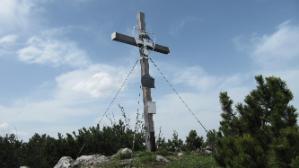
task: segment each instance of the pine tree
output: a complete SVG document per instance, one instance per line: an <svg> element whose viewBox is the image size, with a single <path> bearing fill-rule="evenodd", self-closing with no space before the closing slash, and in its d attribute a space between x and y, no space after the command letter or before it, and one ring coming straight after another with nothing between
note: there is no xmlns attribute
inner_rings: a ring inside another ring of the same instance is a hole
<svg viewBox="0 0 299 168"><path fill-rule="evenodd" d="M207 138L205 144L206 147L209 147L213 152L217 141L217 133L215 129L212 130L209 130L206 136Z"/></svg>
<svg viewBox="0 0 299 168"><path fill-rule="evenodd" d="M172 137L172 139L169 139L167 143L168 149L169 151L173 152L177 152L182 150L183 146L183 142L179 137L177 132L175 131L174 130Z"/></svg>
<svg viewBox="0 0 299 168"><path fill-rule="evenodd" d="M256 76L257 88L250 92L250 94L246 96L243 104L240 103L236 105L236 112L233 111L232 106L233 102L228 96L226 92L220 94L220 100L222 107L222 119L218 133L216 143L215 158L220 165L224 167L276 167L287 168L297 163L296 157L299 155L299 133L297 124L297 115L296 110L293 106L289 104L293 97L292 93L287 87L286 83L279 78L275 77L270 77L264 78L261 76Z"/></svg>
<svg viewBox="0 0 299 168"><path fill-rule="evenodd" d="M202 148L204 141L203 142L203 137L198 136L196 130L191 130L186 138L186 142L185 142L187 149L192 151L197 150Z"/></svg>

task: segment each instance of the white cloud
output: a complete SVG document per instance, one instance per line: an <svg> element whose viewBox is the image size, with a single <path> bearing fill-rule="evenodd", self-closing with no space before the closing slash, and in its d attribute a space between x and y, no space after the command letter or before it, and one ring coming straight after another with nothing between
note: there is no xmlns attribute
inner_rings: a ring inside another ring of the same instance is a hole
<svg viewBox="0 0 299 168"><path fill-rule="evenodd" d="M2 27L0 30L0 34L6 31L7 30L16 30L16 28L21 27L26 27L28 23L28 21L30 17L31 7L32 9L33 5L32 1L20 0L0 0L0 23Z"/></svg>
<svg viewBox="0 0 299 168"><path fill-rule="evenodd" d="M4 106L0 107L0 112L1 116L11 123L22 122L37 122L50 123L62 121L65 119L69 117L78 116L86 114L88 114L88 111L81 108L75 108L73 109L66 106L65 102L61 100L53 99L49 99L51 100L29 101L23 100L23 103L20 99L19 102L14 104L10 106Z"/></svg>
<svg viewBox="0 0 299 168"><path fill-rule="evenodd" d="M238 87L244 83L248 82L248 80L252 80L253 79L249 79L251 74L235 74L223 76L219 76L210 74L205 71L205 70L198 66L193 66L195 67L188 67L183 69L185 70L177 72L176 72L173 78L173 83L178 84L186 85L201 92L208 92L212 91L216 89L218 90L222 90L227 88L231 88Z"/></svg>
<svg viewBox="0 0 299 168"><path fill-rule="evenodd" d="M10 35L6 35L0 38L0 47L3 47L12 45L16 43L18 36L14 34L8 34Z"/></svg>
<svg viewBox="0 0 299 168"><path fill-rule="evenodd" d="M44 64L49 64L54 66L58 66L67 65L74 67L80 67L89 65L89 60L86 52L78 47L78 46L75 42L68 40L62 38L64 37L57 37L57 31L55 30L53 31L45 32L39 36L34 36L30 38L27 42L27 46L23 48L18 51L18 58L22 61L27 63Z"/></svg>
<svg viewBox="0 0 299 168"><path fill-rule="evenodd" d="M175 83L188 85L198 89L198 90L205 91L215 87L215 86L219 84L220 79L221 80L219 77L215 77L206 73L202 68L197 66L198 67L192 67L186 68L182 71L179 72L175 75L176 77L174 81Z"/></svg>
<svg viewBox="0 0 299 168"><path fill-rule="evenodd" d="M277 31L269 35L264 35L260 37L258 41L255 45L255 47L252 53L252 56L255 61L264 68L277 68L285 66L289 66L295 62L293 61L299 61L299 25L295 25L288 22L284 22L278 26Z"/></svg>
<svg viewBox="0 0 299 168"><path fill-rule="evenodd" d="M23 0L1 0L0 3L0 21L8 21L6 22L16 21L17 19L21 19L26 15L28 14L30 8L30 4L27 2Z"/></svg>
<svg viewBox="0 0 299 168"><path fill-rule="evenodd" d="M0 37L0 57L6 55L12 54L13 53L14 55L15 47L17 46L17 42L18 36L14 34L10 34Z"/></svg>
<svg viewBox="0 0 299 168"><path fill-rule="evenodd" d="M77 95L76 97L81 97L79 95L83 96L87 96L97 98L106 96L110 94L119 87L121 81L123 76L123 69L125 69L121 67L117 68L111 66L105 65L95 64L83 69L80 69L65 73L61 75L56 78L57 86L57 91L58 91L57 95L61 97L74 97L73 95Z"/></svg>
<svg viewBox="0 0 299 168"><path fill-rule="evenodd" d="M78 122L83 118L97 111L90 104L90 107L73 107L67 102L63 100L55 99L50 99L48 100L29 101L23 100L18 100L18 102L11 105L4 106L0 106L0 114L1 118L10 123L10 128L1 130L4 133L17 133L22 139L26 140L36 132L43 133L47 133L53 136L57 135L58 132L70 131L75 130L79 128L84 126L83 124ZM12 132L11 127L19 131L17 132L15 130ZM72 102L75 104L78 102ZM71 126L74 129L70 129Z"/></svg>

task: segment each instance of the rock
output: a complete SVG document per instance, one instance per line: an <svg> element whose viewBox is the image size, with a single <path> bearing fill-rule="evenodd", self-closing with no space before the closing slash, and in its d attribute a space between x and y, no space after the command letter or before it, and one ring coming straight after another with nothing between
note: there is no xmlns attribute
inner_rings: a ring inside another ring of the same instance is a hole
<svg viewBox="0 0 299 168"><path fill-rule="evenodd" d="M133 154L132 150L128 148L123 148L119 150L116 154L111 157L115 158L124 159L128 159L132 158L132 154Z"/></svg>
<svg viewBox="0 0 299 168"><path fill-rule="evenodd" d="M179 157L182 157L183 156L183 152L181 152L177 153L178 158Z"/></svg>
<svg viewBox="0 0 299 168"><path fill-rule="evenodd" d="M212 154L212 148L209 146L207 146L203 148L201 152L201 153L206 154Z"/></svg>
<svg viewBox="0 0 299 168"><path fill-rule="evenodd" d="M71 168L95 168L106 162L110 161L109 160L106 156L97 154L93 155L83 155L79 157L71 164Z"/></svg>
<svg viewBox="0 0 299 168"><path fill-rule="evenodd" d="M68 156L65 156L61 157L57 164L53 167L55 168L71 168L71 164L75 161L70 157Z"/></svg>
<svg viewBox="0 0 299 168"><path fill-rule="evenodd" d="M207 149L205 149L204 152L204 154L212 154L212 151Z"/></svg>
<svg viewBox="0 0 299 168"><path fill-rule="evenodd" d="M161 162L163 162L168 163L170 161L168 159L161 155L156 155L156 161Z"/></svg>

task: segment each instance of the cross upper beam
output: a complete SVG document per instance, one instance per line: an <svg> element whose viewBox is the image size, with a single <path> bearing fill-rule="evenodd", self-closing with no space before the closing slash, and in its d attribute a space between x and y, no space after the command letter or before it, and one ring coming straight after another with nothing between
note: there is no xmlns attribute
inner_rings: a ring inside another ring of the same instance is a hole
<svg viewBox="0 0 299 168"><path fill-rule="evenodd" d="M136 38L123 34L117 32L113 32L115 33L112 33L111 38L112 40L121 42L132 45L137 47L141 47L142 46L138 45L137 41L138 41ZM165 46L158 44L154 44L153 47L149 46L147 46L148 49L161 53L165 54L169 54L170 52L169 48Z"/></svg>
<svg viewBox="0 0 299 168"><path fill-rule="evenodd" d="M168 47L158 44L154 44L146 32L145 24L144 13L143 12L139 12L137 16L137 27L139 35L139 36L135 38L127 35L116 32L112 33L111 37L112 39L113 40L121 42L135 46L141 48L146 48L146 49L154 51L165 54L169 54L170 51Z"/></svg>

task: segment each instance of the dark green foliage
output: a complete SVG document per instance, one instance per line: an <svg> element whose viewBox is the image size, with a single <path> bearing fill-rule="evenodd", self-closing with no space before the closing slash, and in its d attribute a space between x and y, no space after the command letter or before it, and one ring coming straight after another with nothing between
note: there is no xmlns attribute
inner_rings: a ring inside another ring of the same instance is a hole
<svg viewBox="0 0 299 168"><path fill-rule="evenodd" d="M18 155L20 150L22 149L22 142L17 140L18 139L14 136L16 135L5 135L4 137L0 137L0 167L2 168L6 168L19 167L21 159L19 155Z"/></svg>
<svg viewBox="0 0 299 168"><path fill-rule="evenodd" d="M74 158L78 157L79 155L99 153L101 154L110 155L116 153L118 149L125 147L133 148L132 147L134 132L121 121L119 123L112 126L106 126L101 129L99 125L93 127L80 129L77 134L75 131L71 134L66 134L64 137L62 134L58 134L58 138L54 138L44 134L42 135L36 134L31 137L27 143L20 141L13 135L2 137L0 137L0 168L9 168L18 167L21 165L26 165L32 168L52 168L62 156L70 156ZM139 133L136 133L135 146L135 150L143 150L144 148L143 142L144 142L143 134Z"/></svg>
<svg viewBox="0 0 299 168"><path fill-rule="evenodd" d="M165 138L163 138L159 136L157 140L157 144L156 142L157 148L157 152L162 155L167 155L171 152L169 151L168 150L169 147L167 146L170 145L166 142Z"/></svg>
<svg viewBox="0 0 299 168"><path fill-rule="evenodd" d="M221 116L223 119L220 123L221 127L219 128L223 135L228 136L232 136L236 134L237 134L237 129L235 129L237 125L238 120L237 122L236 115L233 111L232 108L233 101L229 98L226 92L222 92L224 93L220 93L220 101L222 106L222 110L223 112L221 115Z"/></svg>
<svg viewBox="0 0 299 168"><path fill-rule="evenodd" d="M187 150L191 150L192 151L201 149L204 143L203 137L197 135L197 134L196 130L191 130L186 138L186 148Z"/></svg>
<svg viewBox="0 0 299 168"><path fill-rule="evenodd" d="M175 130L172 135L172 138L166 141L165 138L161 138L160 135L157 140L158 153L163 154L161 155L166 155L170 153L182 151L184 148L185 150L185 145L183 141L183 140L180 139L177 132Z"/></svg>
<svg viewBox="0 0 299 168"><path fill-rule="evenodd" d="M271 154L268 158L272 160L271 161L268 166L275 167L289 167L290 163L299 156L299 131L297 127L289 127L282 130L281 131L281 136L277 138L274 139L271 150Z"/></svg>
<svg viewBox="0 0 299 168"><path fill-rule="evenodd" d="M284 81L279 78L273 77L268 77L264 79L261 75L256 77L257 84L257 88L250 92L250 93L245 99L243 104L236 104L236 112L234 112L232 106L233 102L229 97L226 92L220 94L220 100L222 107L222 119L218 133L212 133L207 137L215 138L216 136L215 145L214 156L219 165L226 167L246 167L250 168L263 167L267 167L288 168L297 164L296 158L299 154L299 131L296 123L297 116L296 109L288 103L294 98L291 92L287 87Z"/></svg>
<svg viewBox="0 0 299 168"><path fill-rule="evenodd" d="M51 137L44 134L43 135L35 134L30 138L29 142L24 144L23 147L23 151L22 151L25 155L24 161L26 165L30 165L30 167L45 167L45 168L50 166L49 164L55 163L60 157L59 155L57 145L56 147L57 140Z"/></svg>
<svg viewBox="0 0 299 168"><path fill-rule="evenodd" d="M205 146L206 146L210 147L213 152L217 141L217 134L216 130L213 129L213 130L208 131L207 136L206 143L205 141Z"/></svg>
<svg viewBox="0 0 299 168"><path fill-rule="evenodd" d="M177 152L182 150L183 146L183 141L178 137L178 133L175 131L174 131L172 139L169 139L167 143L167 150L171 152Z"/></svg>
<svg viewBox="0 0 299 168"><path fill-rule="evenodd" d="M298 168L299 166L299 156L295 156L297 157L293 159L291 164L291 168Z"/></svg>
<svg viewBox="0 0 299 168"><path fill-rule="evenodd" d="M200 151L204 145L204 142L203 137L199 136L195 130L190 130L190 131L187 137L186 136L185 144L182 139L180 139L177 132L175 131L173 132L172 137L172 138L167 140L167 141L163 138L159 136L157 140L157 145L158 149L157 153L164 155L169 155L169 154L178 152L183 151Z"/></svg>

